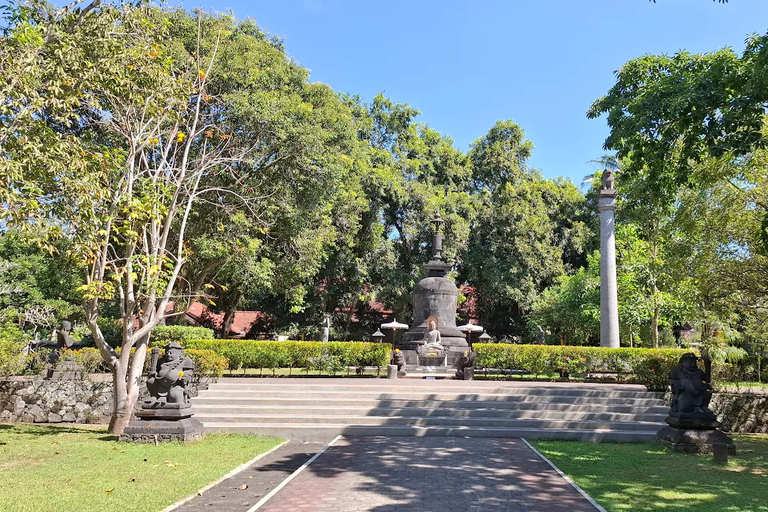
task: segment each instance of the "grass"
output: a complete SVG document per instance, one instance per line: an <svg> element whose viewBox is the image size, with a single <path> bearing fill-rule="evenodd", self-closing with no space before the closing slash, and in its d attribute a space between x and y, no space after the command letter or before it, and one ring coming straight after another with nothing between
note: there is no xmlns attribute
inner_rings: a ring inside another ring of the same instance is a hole
<svg viewBox="0 0 768 512"><path fill-rule="evenodd" d="M281 439L240 435L208 435L203 440L185 445L180 443L162 443L157 446L118 442L114 436L107 435L104 428L65 427L0 424L0 509L18 512L60 512L75 511L79 512L115 510L144 512L160 510L222 476L239 465L279 444Z"/></svg>
<svg viewBox="0 0 768 512"><path fill-rule="evenodd" d="M717 390L734 391L744 390L746 388L768 389L768 383L764 382L748 381L742 381L740 382L715 382L715 387Z"/></svg>
<svg viewBox="0 0 768 512"><path fill-rule="evenodd" d="M709 512L768 512L768 436L735 436L738 456L731 456L727 465L715 465L712 455L696 455L668 452L660 443L614 444L588 444L560 441L536 441L533 445L553 462L608 511L684 511Z"/></svg>

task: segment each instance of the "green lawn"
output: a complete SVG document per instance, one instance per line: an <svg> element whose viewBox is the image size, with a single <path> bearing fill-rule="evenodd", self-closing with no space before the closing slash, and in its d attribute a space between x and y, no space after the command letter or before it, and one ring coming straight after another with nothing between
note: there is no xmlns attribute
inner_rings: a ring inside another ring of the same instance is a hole
<svg viewBox="0 0 768 512"><path fill-rule="evenodd" d="M178 443L162 443L157 446L117 442L114 436L107 435L104 428L65 427L0 424L0 510L19 512L46 512L129 511L146 512L157 511L194 492L243 463L279 444L281 439L240 435L208 435L203 440L185 445Z"/></svg>
<svg viewBox="0 0 768 512"><path fill-rule="evenodd" d="M668 452L660 443L614 444L589 444L559 441L536 441L533 445L570 477L608 511L684 511L707 512L749 512L768 511L768 436L735 436L738 456L731 456L728 465L715 465L712 455L691 455Z"/></svg>

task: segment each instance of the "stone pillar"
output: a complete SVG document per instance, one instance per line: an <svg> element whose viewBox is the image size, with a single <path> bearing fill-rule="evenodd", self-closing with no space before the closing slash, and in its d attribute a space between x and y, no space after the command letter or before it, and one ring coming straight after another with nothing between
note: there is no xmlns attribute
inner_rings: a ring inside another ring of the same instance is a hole
<svg viewBox="0 0 768 512"><path fill-rule="evenodd" d="M602 184L598 193L598 209L600 213L601 265L600 271L601 287L600 346L605 347L617 348L620 346L619 339L619 324L617 286L614 213L616 208L616 198L617 192L614 186L613 173L609 170L604 170L602 177Z"/></svg>

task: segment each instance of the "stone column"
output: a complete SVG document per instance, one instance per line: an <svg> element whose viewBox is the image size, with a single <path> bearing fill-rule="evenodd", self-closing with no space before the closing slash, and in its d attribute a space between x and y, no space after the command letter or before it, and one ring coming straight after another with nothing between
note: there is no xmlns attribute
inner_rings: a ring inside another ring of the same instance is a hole
<svg viewBox="0 0 768 512"><path fill-rule="evenodd" d="M616 261L614 213L616 208L616 198L617 192L614 186L613 173L609 170L605 170L602 176L602 185L599 190L598 197L598 209L600 213L601 263L600 273L601 285L600 346L605 347L617 348L620 346L619 339L619 324L618 307Z"/></svg>

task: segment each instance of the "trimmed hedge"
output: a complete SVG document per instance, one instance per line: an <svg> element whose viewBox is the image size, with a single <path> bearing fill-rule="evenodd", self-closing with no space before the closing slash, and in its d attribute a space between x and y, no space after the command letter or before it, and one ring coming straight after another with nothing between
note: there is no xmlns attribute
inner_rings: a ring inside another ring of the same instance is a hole
<svg viewBox="0 0 768 512"><path fill-rule="evenodd" d="M499 344L474 344L473 348L476 353L476 366L480 367L507 370L524 370L534 374L554 374L566 372L570 374L587 374L614 373L624 380L644 384L649 390L662 391L667 388L669 371L679 362L681 355L690 351L682 349L649 349L564 346Z"/></svg>
<svg viewBox="0 0 768 512"><path fill-rule="evenodd" d="M184 354L191 358L195 364L195 374L200 377L220 378L228 365L227 358L211 350L193 349L187 349ZM85 374L101 372L106 373L110 371L97 348L86 347L78 350L61 350L56 366L60 365L65 362L70 361L82 366ZM148 371L151 358L151 354L148 350L144 365L144 372ZM46 361L51 351L42 351L43 356Z"/></svg>
<svg viewBox="0 0 768 512"><path fill-rule="evenodd" d="M150 346L156 346L163 347L170 342L176 342L181 343L186 340L202 340L204 339L209 340L214 339L214 331L208 328L180 325L159 325L153 329L150 338Z"/></svg>
<svg viewBox="0 0 768 512"><path fill-rule="evenodd" d="M386 366L390 359L391 345L366 342L265 341L243 340L188 340L181 343L187 349L204 349L213 351L229 359L229 370L246 369L263 369L292 368L314 369L334 373L349 367L361 367L370 366L380 368Z"/></svg>

